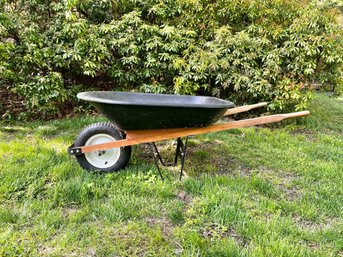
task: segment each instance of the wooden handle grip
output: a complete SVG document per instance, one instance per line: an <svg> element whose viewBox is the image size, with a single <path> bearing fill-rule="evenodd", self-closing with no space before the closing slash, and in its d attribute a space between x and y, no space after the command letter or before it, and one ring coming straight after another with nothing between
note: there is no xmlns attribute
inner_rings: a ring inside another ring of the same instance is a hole
<svg viewBox="0 0 343 257"><path fill-rule="evenodd" d="M309 115L311 113L308 111L302 111L298 112L291 113L285 114L281 114L286 118L288 118L301 117Z"/></svg>
<svg viewBox="0 0 343 257"><path fill-rule="evenodd" d="M250 105L240 106L235 108L229 109L225 112L223 116L226 116L235 114L244 112L257 108L265 106L269 103L266 102L263 102L259 103Z"/></svg>

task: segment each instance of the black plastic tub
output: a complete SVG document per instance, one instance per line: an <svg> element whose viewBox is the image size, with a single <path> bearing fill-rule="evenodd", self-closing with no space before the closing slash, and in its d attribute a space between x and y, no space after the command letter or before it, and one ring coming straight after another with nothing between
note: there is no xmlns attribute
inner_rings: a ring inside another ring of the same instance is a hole
<svg viewBox="0 0 343 257"><path fill-rule="evenodd" d="M82 92L77 95L78 98L89 102L101 113L107 117L116 127L122 130L137 130L158 129L175 128L200 127L209 125L219 120L228 108L232 108L235 106L232 102L212 97L179 95L159 94L136 93L130 92L96 91L90 92Z"/></svg>

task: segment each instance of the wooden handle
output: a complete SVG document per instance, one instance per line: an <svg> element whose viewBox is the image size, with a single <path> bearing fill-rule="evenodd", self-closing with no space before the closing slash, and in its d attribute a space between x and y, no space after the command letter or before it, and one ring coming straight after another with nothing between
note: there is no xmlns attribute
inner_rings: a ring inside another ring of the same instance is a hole
<svg viewBox="0 0 343 257"><path fill-rule="evenodd" d="M282 115L286 118L284 119L288 118L301 117L309 115L311 113L308 111L300 111L302 112L297 112L285 114L280 114Z"/></svg>
<svg viewBox="0 0 343 257"><path fill-rule="evenodd" d="M266 102L262 102L260 103L249 105L242 106L230 109L229 109L225 112L223 116L226 116L235 114L244 112L257 108L265 106L269 103Z"/></svg>
<svg viewBox="0 0 343 257"><path fill-rule="evenodd" d="M151 142L155 142L169 139L187 136L207 133L220 131L238 128L247 127L270 123L277 122L281 121L288 118L301 117L311 114L309 111L301 111L303 112L298 112L286 114L279 114L243 120L229 122L224 124L217 124L205 127L195 128L187 128L165 129L161 130L139 131L126 131L127 137L126 139L95 145L85 146L81 147L82 153L95 151L98 150L105 150L113 148L139 144Z"/></svg>

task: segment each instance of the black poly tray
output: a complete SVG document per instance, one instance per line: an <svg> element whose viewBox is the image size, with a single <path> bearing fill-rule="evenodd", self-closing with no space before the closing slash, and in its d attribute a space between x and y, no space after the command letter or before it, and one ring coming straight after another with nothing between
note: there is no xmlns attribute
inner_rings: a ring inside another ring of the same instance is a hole
<svg viewBox="0 0 343 257"><path fill-rule="evenodd" d="M77 95L78 98L89 102L101 113L107 117L116 127L122 130L135 130L158 129L174 128L199 127L210 125L220 119L228 108L232 108L235 106L232 102L212 97L180 95L160 94L135 93L131 92L96 91L90 92L82 92Z"/></svg>

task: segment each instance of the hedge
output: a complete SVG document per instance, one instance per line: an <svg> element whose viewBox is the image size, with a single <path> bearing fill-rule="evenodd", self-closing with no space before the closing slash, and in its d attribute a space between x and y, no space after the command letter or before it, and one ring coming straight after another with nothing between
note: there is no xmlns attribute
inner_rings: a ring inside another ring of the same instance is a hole
<svg viewBox="0 0 343 257"><path fill-rule="evenodd" d="M54 114L68 101L74 101L76 92L89 89L130 90L157 93L194 94L209 95L230 99L239 104L268 100L270 110L299 110L305 108L315 88L319 87L337 92L342 92L343 33L339 21L340 9L331 1L276 0L272 1L232 0L128 0L112 1L71 0L59 1L33 0L0 1L0 87L22 96L29 111L34 112Z"/></svg>

